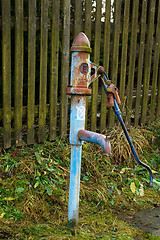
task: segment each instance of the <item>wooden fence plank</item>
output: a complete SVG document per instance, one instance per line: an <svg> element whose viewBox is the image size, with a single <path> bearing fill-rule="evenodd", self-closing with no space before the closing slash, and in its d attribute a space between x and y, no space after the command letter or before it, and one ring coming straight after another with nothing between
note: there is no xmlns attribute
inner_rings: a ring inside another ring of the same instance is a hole
<svg viewBox="0 0 160 240"><path fill-rule="evenodd" d="M153 44L154 23L155 8L155 4L156 2L157 1L153 0L148 2L150 3L149 10L149 16L148 27L147 38L145 56L144 70L143 85L143 90L142 107L142 112L141 123L144 124L145 124L147 116L148 95L149 89L150 76L151 68L152 50Z"/></svg>
<svg viewBox="0 0 160 240"><path fill-rule="evenodd" d="M84 32L88 38L91 43L91 18L92 4L92 0L86 0L85 3L85 23ZM86 97L86 107L85 122L85 127L87 130L87 122L91 121L90 120L88 114L88 102L89 98L88 100L89 97Z"/></svg>
<svg viewBox="0 0 160 240"><path fill-rule="evenodd" d="M15 113L14 124L15 134L16 146L18 146L22 145L22 132L21 134L22 128L22 110L23 98L22 100L23 94L23 0L15 0L15 13L16 17L15 22Z"/></svg>
<svg viewBox="0 0 160 240"><path fill-rule="evenodd" d="M91 16L92 4L92 0L86 0L85 3L85 31L84 31L89 40L91 41Z"/></svg>
<svg viewBox="0 0 160 240"><path fill-rule="evenodd" d="M82 0L76 0L75 3L75 12L74 27L74 39L82 30Z"/></svg>
<svg viewBox="0 0 160 240"><path fill-rule="evenodd" d="M67 104L68 106L68 98L66 94L66 88L68 84L69 74L69 62L70 44L70 0L64 0L63 3L63 13L64 15L63 20L62 47L63 51L62 52L61 67L62 65L61 72L61 117L61 135L66 135L67 133L67 125L68 109Z"/></svg>
<svg viewBox="0 0 160 240"><path fill-rule="evenodd" d="M106 1L106 5L105 20L104 38L104 46L103 61L103 65L104 69L108 76L109 72L109 64L110 46L110 20L111 4L111 0L108 1ZM107 101L107 97L102 85L101 107L100 122L100 131L102 132L106 127L106 117L107 109L106 105Z"/></svg>
<svg viewBox="0 0 160 240"><path fill-rule="evenodd" d="M156 109L156 116L157 118L160 118L160 73L158 79L157 109ZM160 64L160 63L159 63ZM160 66L160 65L159 66Z"/></svg>
<svg viewBox="0 0 160 240"><path fill-rule="evenodd" d="M126 75L127 61L127 57L128 39L128 32L129 22L130 4L130 0L126 0L125 3L124 11L123 24L122 44L122 48L121 63L120 79L120 83L119 94L121 101L122 105L121 109L124 106L125 94L124 95L125 91Z"/></svg>
<svg viewBox="0 0 160 240"><path fill-rule="evenodd" d="M57 105L58 81L58 67L59 47L59 27L60 19L59 21L60 13L60 2L56 0L52 0L52 18L51 37L51 57L50 76L50 137L49 135L50 141L54 139L56 135L57 119Z"/></svg>
<svg viewBox="0 0 160 240"><path fill-rule="evenodd" d="M158 75L158 68L160 52L160 2L159 0L158 12L157 25L156 30L156 34L154 46L154 57L153 70L152 83L151 98L151 102L150 115L149 122L153 122L155 118L156 96L157 81Z"/></svg>
<svg viewBox="0 0 160 240"><path fill-rule="evenodd" d="M94 50L94 63L98 65L99 64L100 56L100 49L101 31L101 13L102 1L98 0L96 2L96 16L95 29L95 33ZM93 82L92 87L92 97L91 114L91 131L96 131L97 127L97 107L98 89L98 80L97 80Z"/></svg>
<svg viewBox="0 0 160 240"><path fill-rule="evenodd" d="M146 28L146 24L147 6L147 1L143 0L142 7L141 24L141 30L139 51L138 68L137 84L136 95L136 103L135 108L134 125L138 127L140 115L140 111L141 93L142 80L143 72L144 56L145 38Z"/></svg>
<svg viewBox="0 0 160 240"><path fill-rule="evenodd" d="M120 24L121 8L121 1L116 1L115 17L114 22L114 32L113 53L112 57L111 74L112 80L115 85L116 85L117 81L118 64L119 52L119 45L120 29Z"/></svg>
<svg viewBox="0 0 160 240"><path fill-rule="evenodd" d="M121 7L121 1L116 1L115 17L114 21L114 25L113 48L112 62L111 67L111 79L114 84L117 85L117 78L118 68L119 50L119 45L120 29L120 25ZM107 125L110 127L111 127L115 124L114 123L115 116L112 109L110 109L108 117L108 121Z"/></svg>
<svg viewBox="0 0 160 240"><path fill-rule="evenodd" d="M140 0L135 0L133 3L132 21L131 38L130 54L129 63L129 72L127 88L127 112L126 117L127 125L130 126L131 122L132 103L133 99L132 100L133 94L134 76L135 72L135 66L136 54L137 38L138 20L139 1Z"/></svg>
<svg viewBox="0 0 160 240"><path fill-rule="evenodd" d="M27 119L28 130L27 133L27 143L29 144L33 144L34 142L34 126L35 106L35 79L36 59L36 0L29 0L29 7L28 34L28 101L27 106L28 104Z"/></svg>
<svg viewBox="0 0 160 240"><path fill-rule="evenodd" d="M41 27L40 54L40 80L39 99L39 129L38 138L39 142L43 142L45 139L46 134L45 130L46 118L46 104L47 84L47 59L48 39L48 5L49 1L47 0L42 0L41 3Z"/></svg>
<svg viewBox="0 0 160 240"><path fill-rule="evenodd" d="M4 147L5 149L10 147L11 145L11 27L10 4L10 0L2 0L2 66L3 86L3 135Z"/></svg>

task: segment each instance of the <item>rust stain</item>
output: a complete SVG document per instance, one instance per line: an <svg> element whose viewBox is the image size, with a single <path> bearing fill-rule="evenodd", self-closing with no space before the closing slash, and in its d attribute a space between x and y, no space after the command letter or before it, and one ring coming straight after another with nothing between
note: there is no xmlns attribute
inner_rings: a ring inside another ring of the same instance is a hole
<svg viewBox="0 0 160 240"><path fill-rule="evenodd" d="M68 86L66 90L66 94L70 94L73 95L71 94L75 95L73 94L84 95L91 95L91 89L86 88L83 86L78 87Z"/></svg>

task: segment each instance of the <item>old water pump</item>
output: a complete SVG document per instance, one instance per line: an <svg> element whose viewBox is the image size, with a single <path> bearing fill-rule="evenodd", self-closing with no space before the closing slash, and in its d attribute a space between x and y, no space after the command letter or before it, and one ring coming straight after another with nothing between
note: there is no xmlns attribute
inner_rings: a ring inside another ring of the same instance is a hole
<svg viewBox="0 0 160 240"><path fill-rule="evenodd" d="M67 88L67 94L71 94L71 100L70 123L70 133L71 155L70 178L69 200L68 219L73 226L78 224L78 220L79 198L80 186L81 162L81 157L82 147L83 141L93 142L101 145L104 154L111 155L111 149L109 139L104 135L84 130L85 128L85 122L86 100L86 96L91 95L91 89L88 88L93 79L97 77L95 73L91 78L91 69L90 54L91 50L89 41L85 34L81 32L75 39L72 46L71 50L72 54L71 71L71 77L70 84Z"/></svg>
<svg viewBox="0 0 160 240"><path fill-rule="evenodd" d="M83 141L98 143L101 147L104 155L111 155L111 148L109 140L107 136L89 131L85 130L85 122L86 100L86 96L91 95L91 89L88 88L91 83L97 79L100 79L102 83L107 96L107 107L112 107L121 124L128 141L132 150L134 156L137 162L141 165L148 169L150 176L150 186L152 186L153 178L152 172L149 166L145 164L139 160L135 150L129 137L128 133L121 116L121 112L119 108L120 100L118 94L117 88L111 82L104 71L103 67L98 66L90 62L90 56L91 50L89 41L85 34L81 32L75 39L72 46L71 51L72 52L70 85L68 86L66 91L71 97L70 125L70 134L71 154L70 177L69 197L68 218L68 222L70 227L75 227L78 223L79 201L80 186L81 164L81 157L82 147ZM91 69L95 71L91 75Z"/></svg>

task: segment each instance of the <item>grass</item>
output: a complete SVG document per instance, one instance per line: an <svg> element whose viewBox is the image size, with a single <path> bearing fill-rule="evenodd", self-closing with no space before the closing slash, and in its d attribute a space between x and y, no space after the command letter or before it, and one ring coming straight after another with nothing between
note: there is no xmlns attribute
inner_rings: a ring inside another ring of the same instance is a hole
<svg viewBox="0 0 160 240"><path fill-rule="evenodd" d="M158 121L149 126L141 128L130 128L130 135L141 160L150 165L154 172L155 181L153 188L148 188L149 175L145 168L137 165L131 154L130 150L120 127L117 127L110 132L113 158L103 157L99 146L85 142L83 146L81 176L80 204L79 211L79 226L72 230L67 228L67 220L69 185L70 147L68 140L61 138L56 138L54 142L47 142L44 144L37 144L33 146L24 146L20 148L13 147L7 151L3 151L0 158L0 239L32 239L36 240L43 239L127 239L160 239L157 237L132 227L126 222L119 218L119 212L130 214L134 212L159 205L159 195L160 167L159 163L160 157L159 151L160 147L160 123Z"/></svg>

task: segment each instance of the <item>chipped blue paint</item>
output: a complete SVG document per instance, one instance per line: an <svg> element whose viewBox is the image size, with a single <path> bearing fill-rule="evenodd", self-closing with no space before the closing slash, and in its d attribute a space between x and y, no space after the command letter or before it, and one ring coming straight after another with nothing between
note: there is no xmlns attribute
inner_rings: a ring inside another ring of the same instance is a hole
<svg viewBox="0 0 160 240"><path fill-rule="evenodd" d="M75 51L72 50L71 70L71 74L70 85L68 89L69 94L71 94L71 99L70 122L70 138L69 136L71 147L71 152L70 175L69 199L68 214L68 221L73 223L73 225L78 225L79 201L80 184L81 164L81 159L82 147L83 141L78 138L78 131L85 128L85 122L86 100L86 96L83 94L88 91L87 86L88 80L89 82L91 78L90 57L90 46L88 45L88 52L82 51L81 46L78 50L79 43L82 37L88 44L89 41L84 33L80 33L75 40L72 46L73 50L75 46ZM82 63L88 64L88 71L85 73L81 72L80 67Z"/></svg>
<svg viewBox="0 0 160 240"><path fill-rule="evenodd" d="M84 33L80 33L76 38L72 46L71 76L70 84L67 88L67 94L71 94L71 100L70 123L70 138L69 136L71 147L71 152L70 175L69 200L68 213L68 221L69 225L73 227L78 224L79 200L80 184L81 164L81 160L82 148L83 140L100 144L105 154L110 154L110 144L108 138L105 136L100 134L87 131L88 134L90 134L90 138L86 138L85 133L87 132L84 130L85 126L85 122L86 100L86 95L88 95L92 92L88 88L88 87L92 80L91 77L91 73L90 50L89 41ZM85 48L79 44L82 42L82 44L86 43ZM77 134L81 131L85 131L81 133L81 137Z"/></svg>
<svg viewBox="0 0 160 240"><path fill-rule="evenodd" d="M71 104L70 121L70 144L79 145L83 144L82 143L82 141L80 141L77 135L79 130L84 129L85 127L85 119L86 101L86 96L73 95L71 99Z"/></svg>
<svg viewBox="0 0 160 240"><path fill-rule="evenodd" d="M78 221L79 203L80 184L81 165L81 159L82 145L72 145L71 148L71 157L70 176L70 180L69 199L69 203L68 216L68 220L71 221L75 221L75 222L77 226Z"/></svg>

